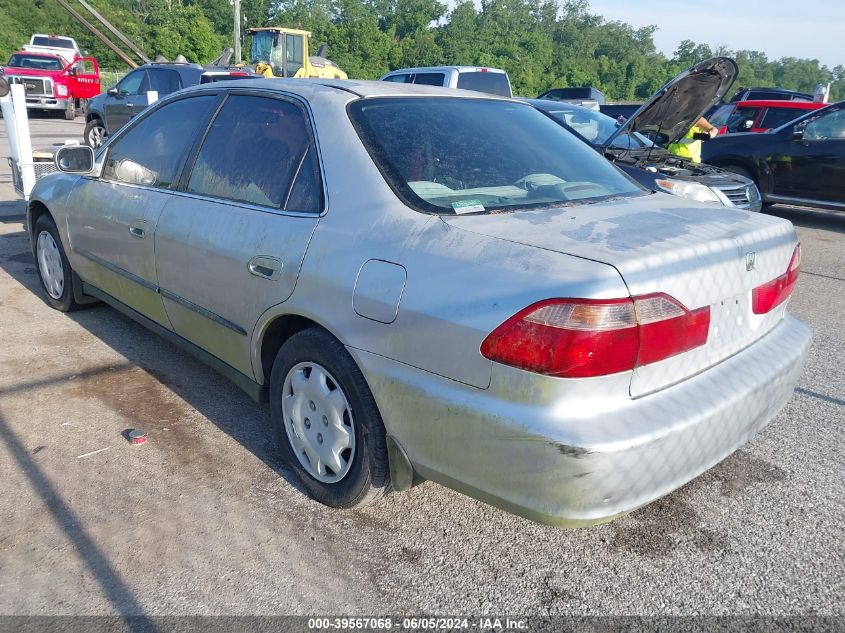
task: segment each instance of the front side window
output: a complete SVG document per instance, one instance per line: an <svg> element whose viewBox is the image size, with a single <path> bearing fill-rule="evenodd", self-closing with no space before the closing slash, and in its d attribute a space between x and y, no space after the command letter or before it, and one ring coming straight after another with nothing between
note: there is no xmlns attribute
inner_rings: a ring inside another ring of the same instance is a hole
<svg viewBox="0 0 845 633"><path fill-rule="evenodd" d="M731 133L746 132L751 130L755 120L760 113L760 108L756 107L738 107L729 117L726 124L727 131Z"/></svg>
<svg viewBox="0 0 845 633"><path fill-rule="evenodd" d="M406 97L362 99L352 103L349 108L351 119L370 155L395 192L411 207L430 213L463 213L468 208L475 212L549 206L643 194L644 190L625 176L603 157L552 120L527 104L487 99Z"/></svg>
<svg viewBox="0 0 845 633"><path fill-rule="evenodd" d="M474 72L463 72L459 74L457 88L462 89L471 90L509 97L511 96L511 91L506 74L499 72L491 72L478 71Z"/></svg>
<svg viewBox="0 0 845 633"><path fill-rule="evenodd" d="M124 95L132 95L139 94L145 77L145 71L141 70L137 70L126 76L120 83L118 87L119 94Z"/></svg>
<svg viewBox="0 0 845 633"><path fill-rule="evenodd" d="M804 134L804 139L809 140L818 140L845 139L845 109L839 109L820 116L814 119L807 124Z"/></svg>
<svg viewBox="0 0 845 633"><path fill-rule="evenodd" d="M182 88L181 80L178 72L172 70L151 68L148 71L150 90L156 91L160 97L176 91Z"/></svg>
<svg viewBox="0 0 845 633"><path fill-rule="evenodd" d="M299 107L290 102L272 98L243 95L234 95L229 97L211 127L199 152L188 183L188 192L279 209L309 212L319 212L321 204L321 189L313 140L308 130L305 116Z"/></svg>
<svg viewBox="0 0 845 633"><path fill-rule="evenodd" d="M437 86L444 86L445 75L442 73L417 73L414 77L414 84Z"/></svg>
<svg viewBox="0 0 845 633"><path fill-rule="evenodd" d="M165 188L176 188L183 164L198 134L206 125L216 101L215 95L204 95L179 100L165 105L145 117L109 146L102 177L106 179L127 183Z"/></svg>

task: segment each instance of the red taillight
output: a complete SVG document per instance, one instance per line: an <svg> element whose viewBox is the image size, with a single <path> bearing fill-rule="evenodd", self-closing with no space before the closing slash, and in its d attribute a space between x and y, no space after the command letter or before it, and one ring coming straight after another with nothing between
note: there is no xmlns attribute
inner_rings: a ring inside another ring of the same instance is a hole
<svg viewBox="0 0 845 633"><path fill-rule="evenodd" d="M710 312L708 306L691 312L674 299L663 293L628 298L604 300L558 299L545 300L523 309L494 330L481 344L481 353L491 360L530 371L557 377L578 378L599 376L630 370L637 366L656 362L704 344L707 340Z"/></svg>
<svg viewBox="0 0 845 633"><path fill-rule="evenodd" d="M752 309L755 314L766 314L786 300L791 294L800 272L801 254L801 246L799 242L795 248L786 273L771 281L752 289Z"/></svg>

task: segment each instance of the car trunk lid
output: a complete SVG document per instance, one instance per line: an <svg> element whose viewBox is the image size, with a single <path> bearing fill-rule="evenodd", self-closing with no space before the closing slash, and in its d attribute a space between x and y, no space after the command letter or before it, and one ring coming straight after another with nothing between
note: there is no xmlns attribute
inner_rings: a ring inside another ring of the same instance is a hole
<svg viewBox="0 0 845 633"><path fill-rule="evenodd" d="M453 227L609 264L617 269L627 286L631 297L665 292L691 310L710 306L710 327L707 342L702 346L655 363L638 367L633 372L630 391L633 397L641 396L671 385L714 365L743 349L772 329L783 317L785 303L764 315L752 314L751 290L786 273L796 242L794 227L787 221L763 215L714 207L710 208L666 194L653 195L573 207L480 215L445 216L444 221Z"/></svg>

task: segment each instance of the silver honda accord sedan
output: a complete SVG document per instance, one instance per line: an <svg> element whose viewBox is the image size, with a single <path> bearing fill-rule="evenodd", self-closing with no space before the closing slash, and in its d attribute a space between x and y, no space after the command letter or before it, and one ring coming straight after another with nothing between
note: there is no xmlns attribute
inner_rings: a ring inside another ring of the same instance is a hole
<svg viewBox="0 0 845 633"><path fill-rule="evenodd" d="M663 496L716 464L749 440L785 405L800 375L810 340L809 329L785 311L799 272L801 250L790 222L646 191L565 130L527 104L493 96L422 86L317 79L215 84L181 91L151 106L97 151L67 145L56 154L60 173L38 181L28 207L28 225L47 302L62 312L102 300L215 367L258 400L269 400L280 449L308 492L323 504L348 509L427 478L536 521L565 526L587 525L612 519Z"/></svg>

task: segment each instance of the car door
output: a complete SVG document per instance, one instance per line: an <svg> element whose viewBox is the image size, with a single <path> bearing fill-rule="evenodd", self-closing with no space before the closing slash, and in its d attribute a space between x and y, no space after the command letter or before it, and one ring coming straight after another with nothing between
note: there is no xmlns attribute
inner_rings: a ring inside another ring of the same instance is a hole
<svg viewBox="0 0 845 633"><path fill-rule="evenodd" d="M72 89L72 94L78 99L90 99L98 95L100 91L99 69L97 60L93 58L81 58L72 66L69 75L69 83Z"/></svg>
<svg viewBox="0 0 845 633"><path fill-rule="evenodd" d="M793 134L789 151L789 169L783 171L779 179L785 195L806 199L841 203L845 201L845 107L826 108L817 115L803 120L797 126L798 134ZM791 129L787 127L785 131L788 135Z"/></svg>
<svg viewBox="0 0 845 633"><path fill-rule="evenodd" d="M142 68L131 72L120 81L113 91L109 91L103 107L105 122L109 134L113 134L130 120L136 113L137 105L141 98L142 90L145 92L147 84L146 70Z"/></svg>
<svg viewBox="0 0 845 633"><path fill-rule="evenodd" d="M293 291L305 252L322 209L323 187L319 173L316 146L306 110L296 100L232 90L216 116L183 179L182 192L170 198L156 228L156 259L160 290L170 322L177 333L248 376L253 377L249 340L262 312L286 300Z"/></svg>
<svg viewBox="0 0 845 633"><path fill-rule="evenodd" d="M102 166L100 177L83 177L68 197L68 232L75 268L82 278L118 300L164 326L170 327L159 294L154 254L156 224L173 188L177 186L187 157L201 131L205 128L218 97L214 93L188 97L164 104L134 124L112 142L98 159Z"/></svg>

